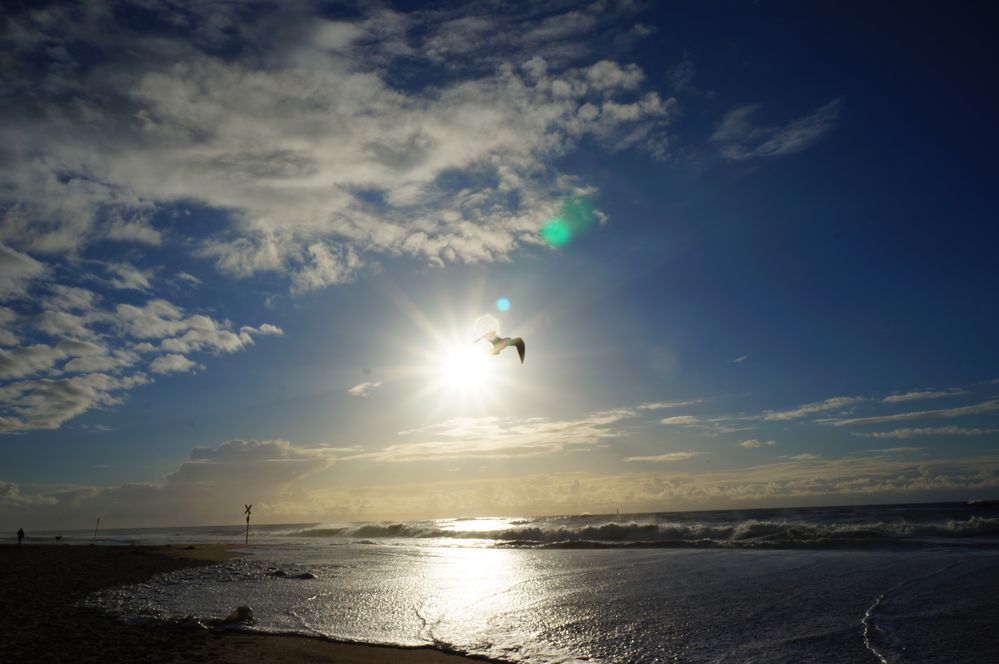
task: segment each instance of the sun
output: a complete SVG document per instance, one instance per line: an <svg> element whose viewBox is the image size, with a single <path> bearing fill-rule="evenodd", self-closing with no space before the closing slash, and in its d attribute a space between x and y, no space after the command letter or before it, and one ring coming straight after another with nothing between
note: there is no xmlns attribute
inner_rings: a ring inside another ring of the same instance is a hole
<svg viewBox="0 0 999 664"><path fill-rule="evenodd" d="M479 345L462 344L449 347L444 349L438 370L440 379L444 384L453 389L466 390L480 389L488 383L491 377L492 365L489 361L490 358Z"/></svg>

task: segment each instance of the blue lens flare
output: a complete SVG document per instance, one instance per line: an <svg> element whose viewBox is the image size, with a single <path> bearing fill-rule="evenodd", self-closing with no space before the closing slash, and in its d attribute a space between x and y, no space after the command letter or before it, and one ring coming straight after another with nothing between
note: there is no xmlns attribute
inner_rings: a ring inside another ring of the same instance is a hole
<svg viewBox="0 0 999 664"><path fill-rule="evenodd" d="M511 303L509 299L505 297L502 297L496 300L496 307L499 311L504 312L508 311L510 309Z"/></svg>

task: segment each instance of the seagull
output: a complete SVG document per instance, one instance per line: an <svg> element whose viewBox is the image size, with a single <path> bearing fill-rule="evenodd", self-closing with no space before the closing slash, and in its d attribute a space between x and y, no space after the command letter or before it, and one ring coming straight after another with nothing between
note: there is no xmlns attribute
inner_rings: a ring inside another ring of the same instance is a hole
<svg viewBox="0 0 999 664"><path fill-rule="evenodd" d="M483 339L489 341L492 345L488 352L493 355L497 355L504 349L511 346L516 346L522 365L525 357L525 344L522 338L501 338L494 331L490 331L476 339L473 344Z"/></svg>

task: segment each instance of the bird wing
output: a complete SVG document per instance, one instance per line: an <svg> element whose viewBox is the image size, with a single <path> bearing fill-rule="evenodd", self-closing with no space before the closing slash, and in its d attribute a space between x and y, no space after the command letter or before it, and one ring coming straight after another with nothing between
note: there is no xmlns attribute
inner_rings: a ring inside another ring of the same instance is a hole
<svg viewBox="0 0 999 664"><path fill-rule="evenodd" d="M518 337L519 338L514 339L512 343L516 348L518 352L520 360L523 365L526 349L523 339Z"/></svg>
<svg viewBox="0 0 999 664"><path fill-rule="evenodd" d="M474 344L483 339L487 339L491 343L495 343L495 341L499 339L495 331L489 331L484 334L471 343Z"/></svg>

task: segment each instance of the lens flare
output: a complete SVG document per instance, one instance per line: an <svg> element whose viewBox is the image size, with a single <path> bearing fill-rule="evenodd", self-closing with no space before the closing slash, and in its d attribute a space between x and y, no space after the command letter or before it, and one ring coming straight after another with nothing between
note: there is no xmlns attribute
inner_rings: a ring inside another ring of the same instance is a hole
<svg viewBox="0 0 999 664"><path fill-rule="evenodd" d="M594 218L594 207L587 197L575 196L564 200L558 216L551 219L544 223L540 231L541 236L549 245L557 247L565 246L591 226Z"/></svg>
<svg viewBox="0 0 999 664"><path fill-rule="evenodd" d="M499 311L504 312L508 311L510 309L511 303L509 299L505 297L500 297L496 302L496 307Z"/></svg>

